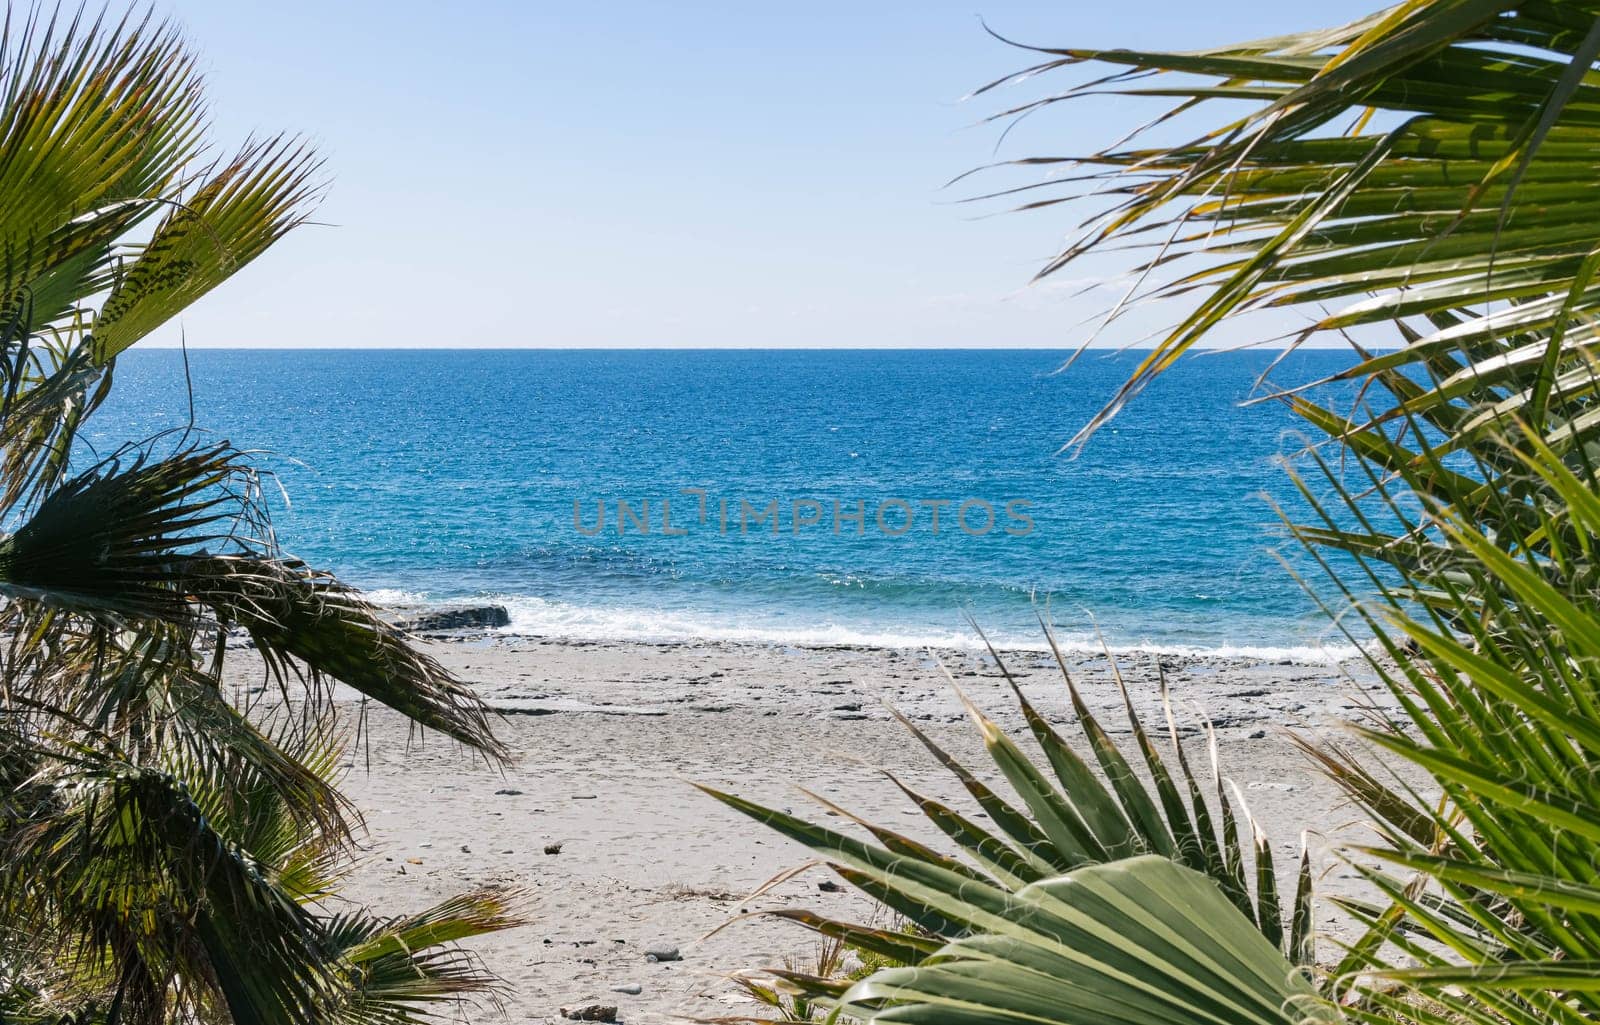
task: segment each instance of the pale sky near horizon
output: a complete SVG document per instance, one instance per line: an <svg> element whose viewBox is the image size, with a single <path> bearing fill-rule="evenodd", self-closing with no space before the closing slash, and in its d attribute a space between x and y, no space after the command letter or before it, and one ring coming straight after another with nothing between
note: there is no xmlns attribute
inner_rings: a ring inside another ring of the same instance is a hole
<svg viewBox="0 0 1600 1025"><path fill-rule="evenodd" d="M706 347L912 346L1075 347L1087 334L1079 323L1109 302L1107 288L1076 298L1070 292L1110 267L1066 271L1055 288L1024 287L1072 225L1054 211L994 216L951 202L972 190L940 188L951 177L994 158L1001 128L975 123L1004 104L1044 94L1047 79L960 103L970 89L1029 63L1029 56L984 34L980 14L997 32L1039 44L1190 48L1335 23L1378 6L1341 0L1315 7L1251 0L1206 5L1165 0L1086 4L999 0L931 0L921 3L558 3L467 0L457 3L161 0L200 51L218 142L231 147L250 133L301 132L324 153L331 186L316 218L181 318L189 346ZM1113 139L1143 107L1100 99L1024 123L1000 146L998 157L1077 151ZM177 322L152 342L176 343Z"/></svg>

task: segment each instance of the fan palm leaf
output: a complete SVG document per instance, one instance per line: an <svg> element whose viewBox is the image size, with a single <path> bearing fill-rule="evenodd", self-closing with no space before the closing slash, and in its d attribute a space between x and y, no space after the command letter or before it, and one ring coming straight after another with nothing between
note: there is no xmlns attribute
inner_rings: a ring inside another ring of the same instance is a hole
<svg viewBox="0 0 1600 1025"><path fill-rule="evenodd" d="M751 806L745 809L846 867L845 877L913 918L920 909L954 925L937 953L912 946L902 962L850 986L811 987L850 1014L877 1020L1306 1021L1575 1025L1596 1019L1600 893L1594 882L1600 738L1600 604L1594 539L1600 535L1593 363L1596 244L1588 185L1595 173L1600 9L1584 4L1414 0L1338 28L1185 53L1048 48L1030 74L1090 63L1112 66L1108 75L1009 114L1105 91L1171 100L1163 125L1228 100L1244 110L1175 147L1119 143L1091 155L1026 160L1076 173L1017 190L1036 208L1070 202L1079 186L1108 197L1045 275L1097 249L1144 246L1132 299L1178 299L1187 311L1079 440L1227 318L1261 309L1329 304L1292 343L1330 332L1384 330L1402 343L1392 354L1364 351L1341 377L1364 380L1363 401L1339 411L1304 393L1282 394L1318 438L1294 477L1312 521L1289 526L1332 583L1338 623L1364 623L1367 660L1404 714L1369 714L1353 726L1359 745L1301 739L1303 748L1368 816L1372 839L1344 853L1371 896L1334 898L1365 930L1311 977L1296 976L1281 948L1222 959L1273 934L1228 896L1230 872L1183 875L1184 900L1170 899L1184 870L1157 852L1048 875L942 876L914 851L872 847ZM1032 939L1041 891L1058 889L1074 917ZM1387 772L1386 758L1426 773L1426 792ZM833 929L865 950L889 949L882 937Z"/></svg>
<svg viewBox="0 0 1600 1025"><path fill-rule="evenodd" d="M457 941L515 926L520 921L512 907L515 895L493 890L481 890L456 896L417 914L387 921L364 915L343 915L329 924L329 940L355 972L337 1019L350 1025L410 1025L428 1018L424 1008L441 1003L459 1001L463 995L492 993L495 987L471 955L454 945Z"/></svg>
<svg viewBox="0 0 1600 1025"><path fill-rule="evenodd" d="M1048 1022L1072 1025L1091 1021L1129 1025L1152 1022L1272 1025L1339 1021L1340 1016L1206 877L1158 856L1148 855L1080 869L1024 887L1010 899L1003 926L955 939L917 965L878 971L847 989L837 1003L843 1013L867 1022Z"/></svg>
<svg viewBox="0 0 1600 1025"><path fill-rule="evenodd" d="M129 442L103 459L78 442L78 431L109 394L118 355L225 281L302 221L318 193L319 159L299 142L280 137L247 143L234 157L210 161L194 55L174 27L149 16L78 15L7 17L0 41L0 783L0 1017L8 1020L162 1025L177 1021L272 1025L419 1021L466 995L492 993L494 979L453 941L516 924L515 894L474 893L407 920L362 913L359 928L323 909L350 867L357 817L334 785L345 739L331 681L340 681L493 759L506 758L481 700L346 586L280 551L252 461L227 443L197 443L197 429ZM279 700L241 706L223 685L232 630L245 632L280 685Z"/></svg>
<svg viewBox="0 0 1600 1025"><path fill-rule="evenodd" d="M56 487L18 530L0 539L0 594L45 602L83 615L195 625L204 614L213 622L245 628L274 667L296 658L313 674L329 676L406 713L415 721L500 758L506 753L494 742L483 703L433 659L413 650L402 635L350 589L295 562L254 554L253 538L237 538L238 493L250 490L251 468L224 444L186 450L159 460L137 454L128 466L113 457ZM202 549L206 543L245 545L238 555L210 555Z"/></svg>
<svg viewBox="0 0 1600 1025"><path fill-rule="evenodd" d="M1227 909L1226 922L1240 922L1255 933L1251 958L1264 946L1286 980L1311 954L1310 863L1302 856L1289 909L1281 908L1274 859L1264 836L1252 828L1248 854L1241 840L1235 810L1214 764L1211 779L1201 780L1192 770L1170 714L1169 743L1177 768L1173 770L1145 730L1124 688L1124 702L1145 782L1084 703L1063 659L1057 658L1078 726L1099 770L1092 769L1020 689L997 651L990 653L1009 684L1044 768L957 689L997 772L1016 795L1011 801L993 790L910 721L896 715L912 736L949 770L990 821L988 825L887 775L959 853L949 856L810 794L822 806L867 830L876 843L866 843L842 833L704 786L704 792L808 847L843 878L915 925L915 933L843 921L810 911L785 909L769 912L893 963L917 966L941 963L957 940L998 930L997 920L1032 914L1031 906L1050 892L1056 880L1076 878L1093 866L1133 864L1128 859L1169 860L1214 889L1209 900ZM839 981L784 968L770 972L778 984L810 1000L839 1008L845 997Z"/></svg>
<svg viewBox="0 0 1600 1025"><path fill-rule="evenodd" d="M1136 145L1144 131L1097 152L1015 161L1063 172L1021 190L1043 192L1028 207L1096 205L1075 240L1040 270L1043 277L1099 250L1132 249L1137 286L1111 316L1142 300L1181 299L1188 310L1143 359L1119 393L1077 436L1081 442L1151 380L1231 317L1277 307L1308 310L1312 323L1287 335L1289 344L1408 322L1415 328L1399 351L1364 358L1339 377L1368 380L1403 369L1429 384L1408 397L1404 410L1421 414L1471 388L1546 414L1552 397L1577 399L1594 394L1587 355L1595 343L1599 255L1591 228L1595 200L1587 186L1600 168L1592 136L1600 123L1599 35L1590 6L1580 3L1515 4L1482 0L1408 2L1340 27L1188 53L1039 47L1046 59L1024 74L1100 64L1109 74L1002 113L1002 118L1107 93L1174 103L1147 127L1202 123L1177 145ZM1226 115L1205 120L1217 101L1237 101ZM1554 437L1561 426L1534 419L1533 427ZM1591 438L1592 423L1572 428Z"/></svg>

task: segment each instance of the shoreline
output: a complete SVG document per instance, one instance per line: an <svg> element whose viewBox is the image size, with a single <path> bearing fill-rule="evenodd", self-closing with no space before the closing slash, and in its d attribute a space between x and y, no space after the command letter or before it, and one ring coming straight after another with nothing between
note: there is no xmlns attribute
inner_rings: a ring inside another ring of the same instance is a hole
<svg viewBox="0 0 1600 1025"><path fill-rule="evenodd" d="M985 638L976 632L952 644L955 634L918 636L886 630L875 632L833 627L840 639L818 638L821 629L762 629L742 627L703 628L700 632L670 635L640 631L550 630L519 625L504 603L487 601L377 602L391 619L404 624L413 618L457 614L473 619L501 616L501 622L453 628L414 631L424 639L450 641L462 637L577 645L632 644L662 647L697 646L712 644L805 651L849 651L891 653L933 651L951 657L987 654ZM1150 642L1106 643L1103 638L1062 637L1058 631L1054 643L1067 658L1101 657L1108 653L1119 658L1146 658L1326 666L1335 667L1364 660L1363 649L1345 639L1339 643L1259 644L1226 642L1213 645ZM1051 644L1042 629L1028 640L997 636L989 639L1002 655L1029 656L1053 654Z"/></svg>
<svg viewBox="0 0 1600 1025"><path fill-rule="evenodd" d="M564 712L652 716L758 710L772 714L890 719L890 706L913 720L959 720L965 717L960 690L1000 722L1013 714L1015 701L1005 677L988 653L952 648L922 650L851 645L787 645L721 640L669 641L565 639L509 633L495 628L422 632L418 638L502 715L540 715ZM1122 677L1137 715L1151 728L1166 721L1160 681L1164 679L1178 716L1220 728L1322 725L1355 708L1349 696L1379 690L1364 657L1325 661L1218 654L1172 654L1140 650L1099 653L1063 650L1061 660L1093 711L1113 733L1129 728L1117 678ZM998 653L1012 679L1034 700L1049 704L1049 696L1065 697L1061 666L1049 651L1002 649Z"/></svg>

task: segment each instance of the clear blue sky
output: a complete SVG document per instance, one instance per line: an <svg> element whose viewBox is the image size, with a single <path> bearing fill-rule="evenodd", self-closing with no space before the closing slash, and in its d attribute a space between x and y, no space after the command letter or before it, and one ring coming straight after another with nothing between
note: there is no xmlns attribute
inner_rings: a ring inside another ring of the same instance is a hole
<svg viewBox="0 0 1600 1025"><path fill-rule="evenodd" d="M993 155L999 128L975 123L1005 100L1039 94L1042 82L959 103L968 90L1029 60L983 33L978 15L1004 34L1038 43L1188 48L1336 22L1377 6L1344 0L1315 7L1262 0L1031 3L1024 0L926 0L916 3L414 2L163 0L201 51L218 136L230 145L250 132L300 131L326 155L332 186L317 217L331 226L306 226L182 318L191 346L1075 346L1084 336L1077 322L1104 304L1106 295L1022 287L1070 226L1059 213L977 218L940 185ZM999 155L1076 151L1111 138L1138 108L1110 99L1023 124Z"/></svg>

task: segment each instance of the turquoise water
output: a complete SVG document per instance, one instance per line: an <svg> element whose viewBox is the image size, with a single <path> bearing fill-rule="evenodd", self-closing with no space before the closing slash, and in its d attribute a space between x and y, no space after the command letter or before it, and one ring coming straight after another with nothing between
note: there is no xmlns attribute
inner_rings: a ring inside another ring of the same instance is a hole
<svg viewBox="0 0 1600 1025"><path fill-rule="evenodd" d="M1037 642L1036 610L1046 607L1068 640L1092 640L1091 613L1114 645L1277 652L1338 640L1269 550L1291 551L1262 492L1296 505L1276 457L1296 447L1294 418L1277 403L1238 408L1271 355L1243 352L1188 359L1133 404L1075 460L1056 451L1126 377L1133 357L1091 357L1054 376L1063 354L1032 351L201 351L189 353L198 424L260 455L290 500L275 502L275 522L284 548L390 600L494 597L511 607L515 631L580 637L739 638L791 643L972 644L968 614L1004 642ZM185 423L189 412L180 353L155 349L123 356L112 397L85 435L99 449ZM1298 383L1348 364L1346 353L1295 353L1273 379Z"/></svg>

